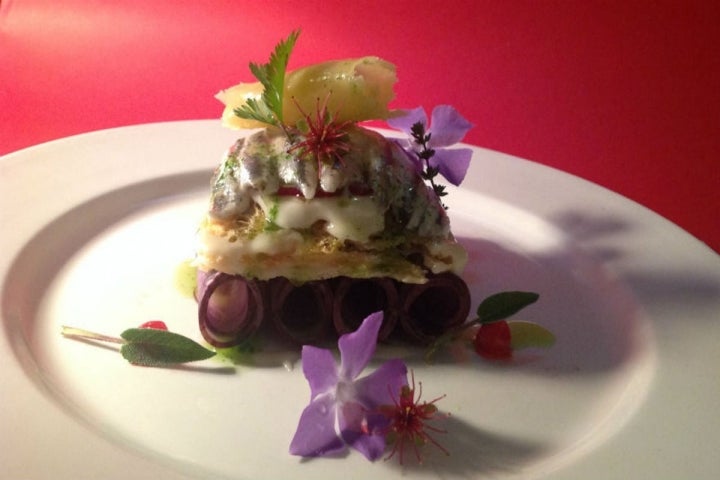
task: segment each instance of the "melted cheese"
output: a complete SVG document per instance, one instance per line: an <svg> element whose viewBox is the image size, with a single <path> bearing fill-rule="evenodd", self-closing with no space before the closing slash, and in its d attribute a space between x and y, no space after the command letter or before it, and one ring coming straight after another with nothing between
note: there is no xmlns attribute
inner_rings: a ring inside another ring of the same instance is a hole
<svg viewBox="0 0 720 480"><path fill-rule="evenodd" d="M325 229L331 235L340 240L349 240L359 242L367 242L371 235L384 231L384 213L377 204L369 197L338 197L316 198L309 200L295 196L288 197L260 196L257 201L265 213L266 217L270 219L280 228L299 230L309 228L319 221L325 222Z"/></svg>

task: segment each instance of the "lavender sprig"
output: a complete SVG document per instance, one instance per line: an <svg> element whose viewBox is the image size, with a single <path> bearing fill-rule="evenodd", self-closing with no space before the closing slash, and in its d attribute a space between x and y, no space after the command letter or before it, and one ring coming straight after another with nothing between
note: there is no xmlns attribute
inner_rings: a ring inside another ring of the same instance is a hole
<svg viewBox="0 0 720 480"><path fill-rule="evenodd" d="M412 125L410 132L415 143L420 147L420 151L415 152L423 164L423 170L421 174L423 178L428 181L435 194L440 198L447 195L446 186L435 182L435 178L439 173L439 168L430 165L430 160L435 154L435 150L429 147L429 143L432 135L431 133L426 133L425 126L422 122L417 122ZM441 201L441 205L446 209L449 208Z"/></svg>

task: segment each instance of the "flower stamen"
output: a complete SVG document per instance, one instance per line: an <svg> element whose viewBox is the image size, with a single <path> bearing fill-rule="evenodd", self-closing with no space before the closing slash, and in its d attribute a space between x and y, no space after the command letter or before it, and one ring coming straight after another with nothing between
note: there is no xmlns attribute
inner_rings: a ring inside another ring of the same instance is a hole
<svg viewBox="0 0 720 480"><path fill-rule="evenodd" d="M430 442L448 456L449 452L428 432L444 434L446 430L427 424L427 422L435 419L438 412L435 403L444 398L445 395L440 396L429 402L421 401L422 395L422 382L418 382L417 396L414 375L411 370L411 386L402 386L399 399L394 392L390 392L393 404L380 407L380 411L389 419L390 423L386 430L386 438L388 442L393 444L393 448L385 460L389 460L397 455L401 466L405 461L405 443L411 443L416 460L420 465L424 462L419 449Z"/></svg>
<svg viewBox="0 0 720 480"><path fill-rule="evenodd" d="M327 107L329 97L332 92L328 92L324 100L317 99L315 118L304 112L295 98L292 99L303 117L307 126L307 131L304 135L305 139L293 145L288 149L288 153L299 151L300 156L309 155L318 162L318 168L324 163L329 164L342 163L342 157L350 151L350 146L347 142L347 128L354 123L350 121L338 122L334 121L338 114L332 115L328 112Z"/></svg>

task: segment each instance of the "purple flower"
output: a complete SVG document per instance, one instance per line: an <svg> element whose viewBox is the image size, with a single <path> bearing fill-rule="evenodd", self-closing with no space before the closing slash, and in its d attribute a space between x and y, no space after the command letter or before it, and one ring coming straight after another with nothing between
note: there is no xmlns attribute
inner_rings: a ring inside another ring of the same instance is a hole
<svg viewBox="0 0 720 480"><path fill-rule="evenodd" d="M405 115L387 120L387 124L412 136L412 126L417 123L421 123L425 128L425 133L429 133L431 136L427 146L435 151L434 155L428 160L429 166L436 169L451 183L457 186L462 182L466 174L472 155L472 150L468 148L461 148L453 149L447 148L461 141L467 132L473 125L469 122L453 107L449 105L438 105L433 109L429 127L426 113L422 107L405 111ZM410 149L417 153L414 149L411 141Z"/></svg>
<svg viewBox="0 0 720 480"><path fill-rule="evenodd" d="M375 352L377 337L383 318L381 311L367 317L355 332L341 336L338 342L340 353L340 363L338 367L331 351L310 346L303 346L302 353L303 372L309 383L311 394L310 404L302 412L296 432L290 446L290 454L308 457L328 455L339 453L349 445L358 450L371 461L381 457L385 448L384 431L390 421L379 412L378 406L393 403L392 394L396 395L407 382L407 367L400 359L388 360L371 374L358 379Z"/></svg>

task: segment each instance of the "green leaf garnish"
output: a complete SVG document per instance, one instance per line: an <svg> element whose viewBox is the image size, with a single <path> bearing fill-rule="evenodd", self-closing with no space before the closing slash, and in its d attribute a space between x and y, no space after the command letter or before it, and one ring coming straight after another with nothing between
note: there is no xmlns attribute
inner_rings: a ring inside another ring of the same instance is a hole
<svg viewBox="0 0 720 480"><path fill-rule="evenodd" d="M182 335L164 330L149 328L130 328L121 333L121 338L113 337L73 327L63 326L61 332L66 337L86 340L121 344L120 351L123 357L131 363L135 365L155 367L162 367L208 359L216 355L215 352Z"/></svg>
<svg viewBox="0 0 720 480"><path fill-rule="evenodd" d="M233 109L235 115L241 118L255 120L272 125L277 125L278 121L274 114L263 100L259 102L257 99L249 98L243 106Z"/></svg>
<svg viewBox="0 0 720 480"><path fill-rule="evenodd" d="M472 326L504 320L540 299L538 294L533 292L513 291L495 293L483 300L477 308L477 317L441 335L431 343L425 354L425 362L431 362L432 358L439 349L449 344L459 337ZM544 346L542 344L550 344L555 341L552 333L539 327L546 331L549 336L538 330L532 329L526 330L527 340L535 346Z"/></svg>
<svg viewBox="0 0 720 480"><path fill-rule="evenodd" d="M273 125L280 125L283 121L283 99L286 70L289 58L300 32L296 30L290 34L288 38L278 43L271 55L268 63L262 64L250 63L249 67L252 73L265 88L260 99L248 99L245 104L233 111L239 118L251 119Z"/></svg>
<svg viewBox="0 0 720 480"><path fill-rule="evenodd" d="M506 319L531 304L536 302L539 298L539 294L532 292L512 291L494 294L482 301L477 310L477 315L480 323L488 323Z"/></svg>
<svg viewBox="0 0 720 480"><path fill-rule="evenodd" d="M124 358L135 365L150 366L165 366L202 360L213 357L215 352L182 335L169 331L146 328L132 328L124 331L120 336L127 342L121 346L121 353Z"/></svg>

